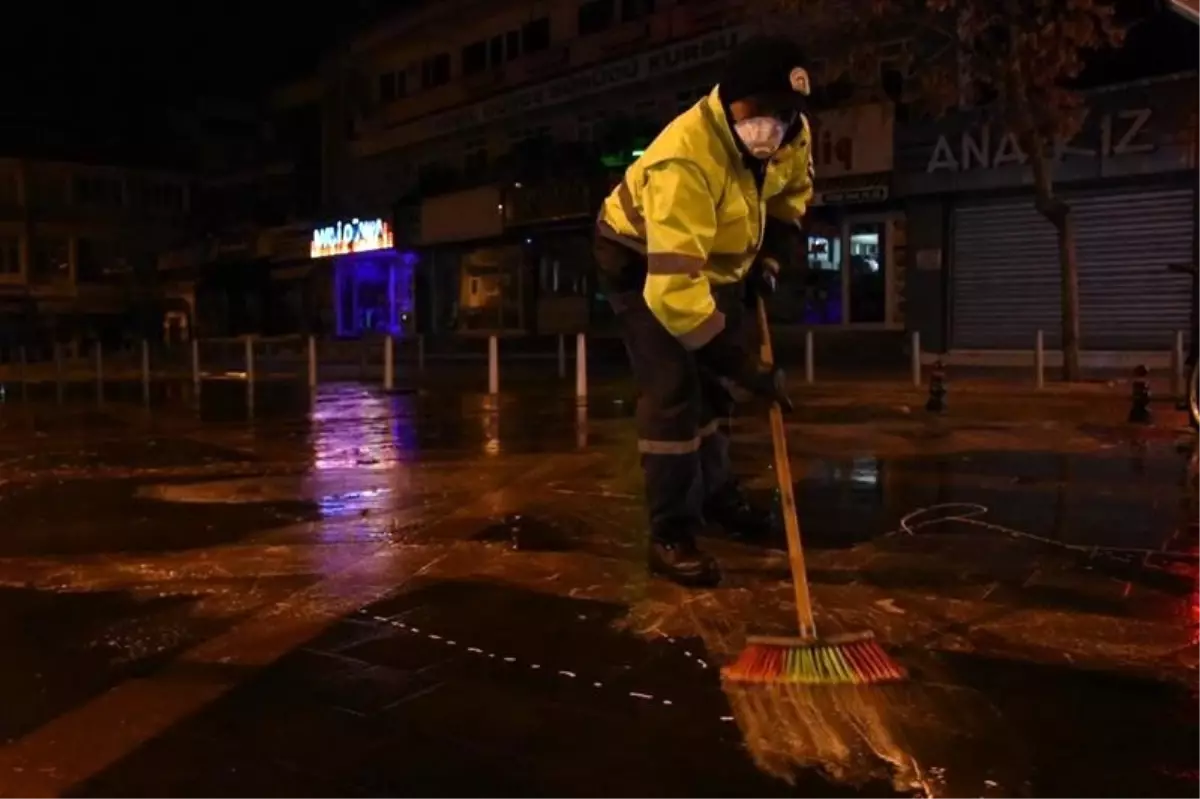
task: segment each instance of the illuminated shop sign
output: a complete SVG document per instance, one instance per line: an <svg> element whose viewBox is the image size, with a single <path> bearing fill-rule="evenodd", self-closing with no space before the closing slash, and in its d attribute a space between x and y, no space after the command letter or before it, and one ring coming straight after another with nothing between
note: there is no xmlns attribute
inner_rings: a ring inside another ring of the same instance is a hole
<svg viewBox="0 0 1200 799"><path fill-rule="evenodd" d="M382 219L367 219L361 220L356 218L346 221L339 221L334 224L314 229L310 249L310 257L317 258L346 254L390 249L394 247L394 238L390 225Z"/></svg>

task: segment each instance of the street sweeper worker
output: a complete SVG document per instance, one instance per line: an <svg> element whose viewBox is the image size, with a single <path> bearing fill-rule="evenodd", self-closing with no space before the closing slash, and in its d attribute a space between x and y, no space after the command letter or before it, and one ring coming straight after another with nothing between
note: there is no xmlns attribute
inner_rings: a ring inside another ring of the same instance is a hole
<svg viewBox="0 0 1200 799"><path fill-rule="evenodd" d="M798 226L812 195L811 132L804 111L810 80L800 48L788 38L763 36L746 41L731 54L712 93L671 122L632 165L601 207L595 244L600 285L614 309L639 391L636 422L650 523L649 569L683 585L715 585L721 577L716 561L698 548L695 536L712 523L739 537L756 538L772 529L770 512L750 506L730 469L727 437L719 423L732 412L733 393L747 393L791 407L780 370L760 363L750 335L756 299L773 293L778 273L800 259L804 244Z"/></svg>

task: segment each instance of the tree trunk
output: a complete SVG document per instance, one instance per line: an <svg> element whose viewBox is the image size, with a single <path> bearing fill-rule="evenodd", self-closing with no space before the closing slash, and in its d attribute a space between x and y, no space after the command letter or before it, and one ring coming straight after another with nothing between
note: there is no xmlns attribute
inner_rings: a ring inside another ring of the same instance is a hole
<svg viewBox="0 0 1200 799"><path fill-rule="evenodd" d="M1057 241L1060 276L1061 327L1062 375L1064 380L1070 382L1080 380L1080 336L1078 274L1073 218L1070 207L1054 194L1044 139L1037 133L1031 132L1025 136L1034 181L1036 209L1055 227Z"/></svg>
<svg viewBox="0 0 1200 799"><path fill-rule="evenodd" d="M1077 262L1073 218L1068 208L1056 223L1061 286L1061 346L1063 355L1062 372L1063 379L1070 382L1080 380L1080 318Z"/></svg>

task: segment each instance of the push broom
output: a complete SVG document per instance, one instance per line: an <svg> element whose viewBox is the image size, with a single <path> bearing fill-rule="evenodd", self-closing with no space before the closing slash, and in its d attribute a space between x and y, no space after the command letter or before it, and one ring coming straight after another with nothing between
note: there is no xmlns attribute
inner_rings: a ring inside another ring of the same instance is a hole
<svg viewBox="0 0 1200 799"><path fill-rule="evenodd" d="M736 661L722 669L724 678L733 682L821 684L867 684L903 680L906 676L905 670L891 659L869 631L845 634L822 639L817 636L807 577L789 460L782 410L778 402L773 402L770 409L770 421L775 463L798 617L799 637L749 637L745 648ZM757 319L761 342L761 359L766 365L774 362L765 302L760 297L757 306Z"/></svg>

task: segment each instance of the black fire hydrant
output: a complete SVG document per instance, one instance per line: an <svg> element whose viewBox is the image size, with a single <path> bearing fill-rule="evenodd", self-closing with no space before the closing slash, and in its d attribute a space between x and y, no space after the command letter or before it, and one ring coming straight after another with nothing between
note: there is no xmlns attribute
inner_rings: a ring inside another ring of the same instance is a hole
<svg viewBox="0 0 1200 799"><path fill-rule="evenodd" d="M947 391L946 387L944 365L940 359L933 364L931 372L929 388L929 397L925 407L928 412L940 413L946 411L946 404L945 399Z"/></svg>
<svg viewBox="0 0 1200 799"><path fill-rule="evenodd" d="M1148 376L1148 368L1144 365L1138 365L1134 371L1134 378L1132 382L1131 397L1131 407L1128 418L1128 423L1143 424L1151 424L1151 414L1150 409L1151 395Z"/></svg>

